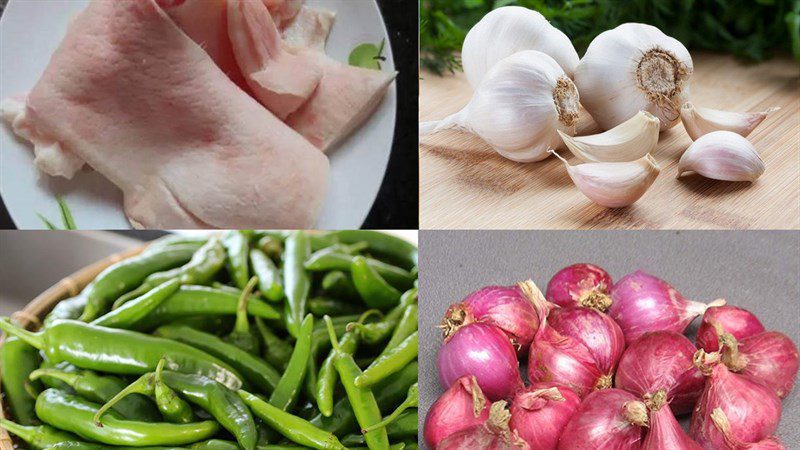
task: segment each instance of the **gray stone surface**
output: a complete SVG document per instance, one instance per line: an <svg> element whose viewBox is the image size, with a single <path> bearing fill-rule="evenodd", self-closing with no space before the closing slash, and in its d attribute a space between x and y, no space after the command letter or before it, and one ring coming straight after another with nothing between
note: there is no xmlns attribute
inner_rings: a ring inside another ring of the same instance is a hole
<svg viewBox="0 0 800 450"><path fill-rule="evenodd" d="M567 231L537 232L420 231L420 328L421 332L420 359L421 413L420 434L424 420L424 413L443 391L439 384L435 360L442 341L437 325L448 305L461 299L472 291L489 284L511 284L531 277L543 290L553 274L562 267L577 262L593 262L607 269L615 280L639 268L667 280L688 298L705 302L724 296L731 304L746 308L755 313L769 329L781 331L800 343L800 232L715 232L677 232L673 231L643 232L630 231L622 232ZM800 448L800 401L797 386L783 403L783 415L778 433L788 448ZM689 331L694 332L698 320ZM689 419L682 419L684 427Z"/></svg>

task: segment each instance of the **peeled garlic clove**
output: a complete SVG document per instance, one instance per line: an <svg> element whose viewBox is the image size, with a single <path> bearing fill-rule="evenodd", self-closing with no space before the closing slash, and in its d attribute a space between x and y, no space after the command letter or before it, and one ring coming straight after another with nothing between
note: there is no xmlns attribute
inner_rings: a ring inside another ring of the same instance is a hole
<svg viewBox="0 0 800 450"><path fill-rule="evenodd" d="M694 140L708 133L715 131L730 131L746 137L771 113L780 109L779 107L771 108L761 112L744 113L732 112L700 107L696 107L690 102L686 102L681 109L681 119L688 134Z"/></svg>
<svg viewBox="0 0 800 450"><path fill-rule="evenodd" d="M661 131L678 124L681 106L688 100L688 81L693 71L693 64L689 52L679 41L666 35L654 26L636 23L626 23L598 35L590 44L575 73L575 82L579 90L582 104L604 130L611 129L632 117L642 109L659 118Z"/></svg>
<svg viewBox="0 0 800 450"><path fill-rule="evenodd" d="M474 88L478 87L484 77L494 65L503 59L520 51L533 50L542 52L553 58L571 79L580 59L569 38L562 32L553 26L538 12L520 6L507 6L495 9L483 17L467 34L462 49L462 66L469 82Z"/></svg>
<svg viewBox="0 0 800 450"><path fill-rule="evenodd" d="M765 166L755 148L747 139L736 133L729 131L715 131L702 136L692 143L680 159L678 169L678 177L687 172L695 172L707 178L726 181L753 181L763 174Z"/></svg>
<svg viewBox="0 0 800 450"><path fill-rule="evenodd" d="M544 53L530 50L517 53L502 60L491 69L474 93L470 103L461 111L438 122L424 122L420 124L420 134L424 135L448 129L461 129L478 135L504 157L519 162L539 161L549 156L548 150L559 146L561 142L558 130L573 136L578 116L579 99L576 87L556 62Z"/></svg>
<svg viewBox="0 0 800 450"><path fill-rule="evenodd" d="M653 183L660 172L660 167L652 156L648 154L638 160L629 162L616 162L586 163L572 166L564 159L554 151L550 151L564 163L571 178L580 191L592 201L602 206L613 208L629 206L641 198Z"/></svg>
<svg viewBox="0 0 800 450"><path fill-rule="evenodd" d="M594 135L574 137L559 132L565 144L576 157L587 162L624 162L633 161L643 157L654 150L658 143L660 123L659 119L646 111L640 111L637 115L608 131Z"/></svg>

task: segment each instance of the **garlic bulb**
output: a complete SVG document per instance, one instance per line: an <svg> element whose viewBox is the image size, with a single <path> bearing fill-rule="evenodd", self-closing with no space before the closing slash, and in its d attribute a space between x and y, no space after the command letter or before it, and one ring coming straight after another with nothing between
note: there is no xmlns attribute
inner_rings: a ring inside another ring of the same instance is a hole
<svg viewBox="0 0 800 450"><path fill-rule="evenodd" d="M470 30L465 39L462 50L462 66L471 85L476 88L488 72L497 62L519 51L530 50L540 51L552 57L561 67L568 77L572 78L579 58L569 38L562 32L550 24L540 13L523 7L507 6L493 10L485 16Z"/></svg>
<svg viewBox="0 0 800 450"><path fill-rule="evenodd" d="M594 135L575 137L571 137L559 131L563 141L574 155L585 162L626 162L636 160L655 150L658 142L660 122L658 118L645 111L640 111L637 115L606 132Z"/></svg>
<svg viewBox="0 0 800 450"><path fill-rule="evenodd" d="M580 191L592 201L602 206L613 208L629 206L641 198L653 183L660 172L660 167L652 156L648 154L635 161L623 162L587 163L572 166L564 159L554 151L550 151L564 163L571 178Z"/></svg>
<svg viewBox="0 0 800 450"><path fill-rule="evenodd" d="M729 131L715 131L702 136L692 143L680 159L678 169L678 177L687 172L695 172L707 178L726 181L753 181L763 174L765 166L755 148L747 139L736 133Z"/></svg>
<svg viewBox="0 0 800 450"><path fill-rule="evenodd" d="M679 110L688 98L687 82L693 71L692 59L687 49L678 41L666 35L653 26L635 23L626 23L598 35L590 44L575 73L575 81L580 93L582 104L604 130L610 129L629 119L641 110L647 111L659 118L662 132L678 123L680 115Z"/></svg>
<svg viewBox="0 0 800 450"><path fill-rule="evenodd" d="M579 102L577 89L557 63L544 53L529 50L517 53L504 59L493 67L475 91L471 100L461 111L440 121L420 123L420 135L456 128L476 134L482 138L504 157L519 162L528 162L546 159L549 149L558 147L561 142L558 130L573 136L578 116Z"/></svg>
<svg viewBox="0 0 800 450"><path fill-rule="evenodd" d="M734 132L745 138L771 113L780 109L779 107L771 108L761 112L743 113L731 112L700 107L696 107L690 102L686 102L681 109L681 119L688 134L694 140L710 132L724 130Z"/></svg>

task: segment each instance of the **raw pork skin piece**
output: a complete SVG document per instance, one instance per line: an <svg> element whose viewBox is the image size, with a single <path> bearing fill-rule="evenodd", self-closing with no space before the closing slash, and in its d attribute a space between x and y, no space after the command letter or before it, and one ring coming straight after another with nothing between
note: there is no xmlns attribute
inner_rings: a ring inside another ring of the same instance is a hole
<svg viewBox="0 0 800 450"><path fill-rule="evenodd" d="M26 107L14 123L47 142L58 142L62 150L72 152L123 190L125 211L133 226L151 228L307 228L312 226L321 208L326 190L329 166L325 156L235 85L197 44L187 37L153 0L95 0L75 19L36 87L28 94Z"/></svg>
<svg viewBox="0 0 800 450"><path fill-rule="evenodd" d="M304 47L313 49L321 52L325 51L326 43L335 20L335 13L324 9L313 8L304 6L293 20L281 30L281 36L286 45L292 47Z"/></svg>

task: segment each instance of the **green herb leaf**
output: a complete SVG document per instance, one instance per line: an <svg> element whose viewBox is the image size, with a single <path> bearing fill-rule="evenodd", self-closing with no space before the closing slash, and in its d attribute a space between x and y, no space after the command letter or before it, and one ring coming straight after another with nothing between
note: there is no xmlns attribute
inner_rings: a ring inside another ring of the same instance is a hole
<svg viewBox="0 0 800 450"><path fill-rule="evenodd" d="M386 60L382 55L385 47L385 39L377 46L370 43L365 43L355 47L349 56L348 61L350 65L369 69L380 70L382 69L381 62Z"/></svg>

